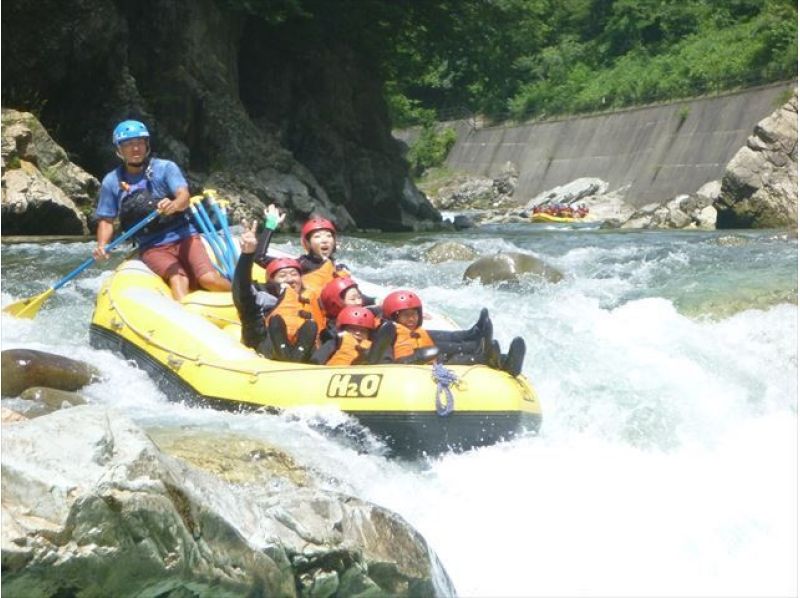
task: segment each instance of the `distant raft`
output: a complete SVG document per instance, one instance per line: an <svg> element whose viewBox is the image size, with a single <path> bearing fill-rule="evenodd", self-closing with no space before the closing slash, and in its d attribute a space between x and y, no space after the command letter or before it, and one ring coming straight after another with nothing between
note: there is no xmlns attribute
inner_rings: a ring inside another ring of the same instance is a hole
<svg viewBox="0 0 800 598"><path fill-rule="evenodd" d="M433 455L488 445L528 432L537 432L542 419L538 395L524 375L516 376L482 365L433 367L429 365L373 365L334 367L269 360L239 343L239 321L230 293L192 292L180 303L173 300L168 286L141 262L133 260L122 263L99 291L90 329L90 340L93 347L112 350L137 363L170 399L231 410L258 409L273 413L300 406L335 407L348 414L385 442L392 454L403 456Z"/></svg>
<svg viewBox="0 0 800 598"><path fill-rule="evenodd" d="M531 221L535 223L567 223L578 222L582 220L582 218L574 217L567 217L555 216L547 213L539 212L531 215Z"/></svg>

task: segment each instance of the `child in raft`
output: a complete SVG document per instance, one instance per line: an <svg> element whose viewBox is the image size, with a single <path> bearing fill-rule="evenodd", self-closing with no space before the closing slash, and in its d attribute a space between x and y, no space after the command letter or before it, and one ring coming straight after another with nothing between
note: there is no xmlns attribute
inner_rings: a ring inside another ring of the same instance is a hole
<svg viewBox="0 0 800 598"><path fill-rule="evenodd" d="M296 259L300 264L303 283L306 288L319 294L327 282L336 277L349 276L346 266L334 262L334 255L337 247L336 238L336 228L330 220L313 214L301 229L300 235L301 245L307 253ZM270 218L270 214L280 214L274 205L270 205L267 209L267 216L263 232L259 238L255 254L255 262L266 268L272 257L268 255L269 246L273 232L283 220L283 214L278 222Z"/></svg>
<svg viewBox="0 0 800 598"><path fill-rule="evenodd" d="M242 343L254 349L264 356L275 360L309 362L314 349L318 346L319 333L325 328L326 321L318 295L313 290L305 288L301 275L302 267L298 260L291 258L275 258L268 263L266 269L266 280L264 285L254 285L252 281L252 268L258 242L255 234L257 223L253 222L251 227L243 222L243 232L240 240L241 254L234 273L232 288L233 299L242 325ZM267 217L269 230L273 230L284 218L274 206L270 206Z"/></svg>
<svg viewBox="0 0 800 598"><path fill-rule="evenodd" d="M338 332L336 326L336 318L343 309L348 306L364 306L365 298L361 292L356 281L349 276L337 277L328 282L323 288L320 297L321 303L328 322L326 330L321 333L322 342L335 338Z"/></svg>
<svg viewBox="0 0 800 598"><path fill-rule="evenodd" d="M314 363L333 365L344 365L346 361L359 364L391 363L391 346L394 341L394 326L386 323L379 327L380 318L374 314L380 309L373 305L365 305L365 301L372 301L362 294L355 280L349 277L335 278L326 284L321 294L321 303L328 321L327 329L320 334L321 346L312 359ZM353 361L356 357L352 352L352 330L347 330L347 326L355 326L352 320L356 317L360 318L363 330L355 335L358 339L372 344L373 350L368 352L369 346L362 342L357 343L358 350L364 353L360 359ZM336 359L331 356L338 352ZM358 316L353 314L358 311Z"/></svg>
<svg viewBox="0 0 800 598"><path fill-rule="evenodd" d="M393 346L393 358L396 363L431 363L438 358L444 363L463 365L481 363L506 371L515 377L521 373L525 352L525 344L523 338L515 337L511 342L508 354L504 356L500 354L499 344L492 339L493 327L487 309L483 309L477 323L471 329L460 331L429 331L422 327L423 316L422 303L419 297L411 291L399 290L386 295L382 305L383 317L395 324L396 336Z"/></svg>
<svg viewBox="0 0 800 598"><path fill-rule="evenodd" d="M341 310L337 316L335 322L337 333L337 338L327 342L315 355L314 361L331 366L338 366L372 364L391 361L389 352L394 338L394 329L385 323L372 336L378 322L372 312L364 306L348 305Z"/></svg>

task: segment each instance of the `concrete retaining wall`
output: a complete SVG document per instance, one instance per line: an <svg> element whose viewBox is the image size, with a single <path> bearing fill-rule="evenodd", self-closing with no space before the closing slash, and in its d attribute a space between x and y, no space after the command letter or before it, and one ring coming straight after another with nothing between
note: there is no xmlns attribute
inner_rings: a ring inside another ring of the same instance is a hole
<svg viewBox="0 0 800 598"><path fill-rule="evenodd" d="M516 165L520 176L515 196L523 203L541 192L581 177L597 177L610 182L610 191L630 184L624 195L626 200L635 206L670 199L681 193L693 193L706 182L721 178L728 162L744 144L758 122L778 108L787 91L797 84L793 82L772 85L727 95L556 121L475 129L463 122L457 124L458 139L446 162L451 169L487 176L496 175L508 160Z"/></svg>

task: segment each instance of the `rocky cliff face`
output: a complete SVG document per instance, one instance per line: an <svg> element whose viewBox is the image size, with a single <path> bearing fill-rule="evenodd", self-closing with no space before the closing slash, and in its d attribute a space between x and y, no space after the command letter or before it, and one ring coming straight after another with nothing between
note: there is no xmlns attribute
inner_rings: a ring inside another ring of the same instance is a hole
<svg viewBox="0 0 800 598"><path fill-rule="evenodd" d="M86 212L91 210L92 201L99 189L99 181L69 161L66 151L56 144L33 114L2 109L2 200L0 204L2 212L2 234L16 235L23 234L56 234L79 235L88 233Z"/></svg>
<svg viewBox="0 0 800 598"><path fill-rule="evenodd" d="M196 192L201 186L214 187L234 202L235 216L259 213L264 204L275 201L284 207L295 225L313 211L332 217L344 229L355 226L400 230L429 228L441 218L410 181L405 164L393 139L381 92L381 81L371 58L355 51L344 34L320 30L313 17L275 25L229 8L233 3L148 0L131 4L86 0L26 2L11 0L4 5L4 27L2 77L3 105L37 112L46 128L80 165L99 178L116 164L109 133L117 121L130 117L143 119L151 129L155 153L176 160L187 173Z"/></svg>
<svg viewBox="0 0 800 598"><path fill-rule="evenodd" d="M722 181L720 194L715 203L718 213L717 228L748 228L797 227L798 193L797 170L797 88L789 101L769 116L758 123L745 146L740 149L728 165Z"/></svg>

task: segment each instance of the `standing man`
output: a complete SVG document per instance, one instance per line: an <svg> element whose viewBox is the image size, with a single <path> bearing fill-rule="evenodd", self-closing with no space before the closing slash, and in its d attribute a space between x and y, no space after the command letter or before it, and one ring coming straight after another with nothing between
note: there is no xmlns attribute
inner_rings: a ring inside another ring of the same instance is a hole
<svg viewBox="0 0 800 598"><path fill-rule="evenodd" d="M196 229L184 212L189 205L190 196L187 183L179 167L172 161L150 157L149 133L143 122L127 120L118 124L113 132L113 143L122 164L105 176L102 183L96 213L98 219L97 245L93 253L96 259L108 259L105 248L113 235L113 222L118 216L126 229L140 221L157 208L161 216L134 236L139 244L140 259L169 284L174 298L180 301L191 289L198 288L214 291L229 291L231 283L217 272L208 255Z"/></svg>

